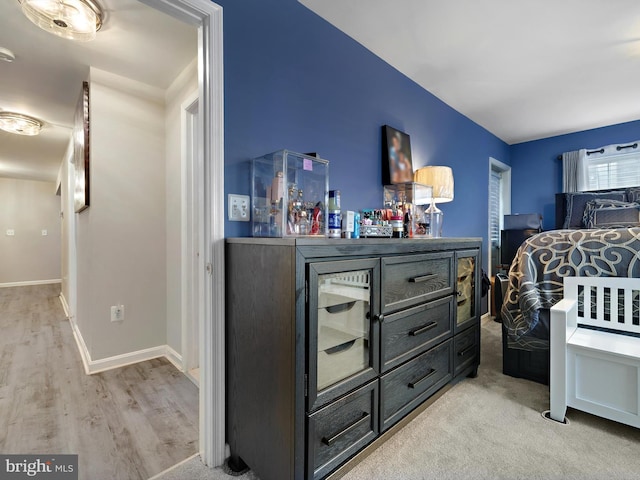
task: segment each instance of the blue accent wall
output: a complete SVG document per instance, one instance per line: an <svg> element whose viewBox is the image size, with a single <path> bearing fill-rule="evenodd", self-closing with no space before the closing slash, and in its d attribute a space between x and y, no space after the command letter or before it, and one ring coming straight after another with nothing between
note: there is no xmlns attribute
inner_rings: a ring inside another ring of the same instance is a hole
<svg viewBox="0 0 640 480"><path fill-rule="evenodd" d="M249 159L284 148L300 152L316 152L330 161L330 188L341 190L343 209L355 210L379 207L382 200L381 159L381 126L388 124L410 135L414 168L426 165L447 165L453 168L455 183L455 200L439 206L445 212L444 235L487 237L489 156L510 165L510 149L507 144L441 101L295 0L217 0L224 9L225 97L225 193L250 194ZM250 235L249 223L225 221L226 237Z"/></svg>
<svg viewBox="0 0 640 480"><path fill-rule="evenodd" d="M562 162L556 158L564 152L578 150L582 148L594 149L611 144L624 143L640 139L640 120L630 122L517 144L511 146L512 186L512 213L542 213L545 230L555 228L555 194L562 191Z"/></svg>

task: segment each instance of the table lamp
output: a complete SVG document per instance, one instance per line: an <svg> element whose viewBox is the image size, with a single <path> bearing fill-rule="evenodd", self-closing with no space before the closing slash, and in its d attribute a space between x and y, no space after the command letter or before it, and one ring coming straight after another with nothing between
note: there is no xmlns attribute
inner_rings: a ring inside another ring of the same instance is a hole
<svg viewBox="0 0 640 480"><path fill-rule="evenodd" d="M430 206L425 212L425 216L431 220L429 232L433 238L442 238L443 213L435 204L453 201L454 195L454 181L451 167L444 166L425 166L417 170L414 174L414 182L430 186L433 188L433 196L430 202Z"/></svg>

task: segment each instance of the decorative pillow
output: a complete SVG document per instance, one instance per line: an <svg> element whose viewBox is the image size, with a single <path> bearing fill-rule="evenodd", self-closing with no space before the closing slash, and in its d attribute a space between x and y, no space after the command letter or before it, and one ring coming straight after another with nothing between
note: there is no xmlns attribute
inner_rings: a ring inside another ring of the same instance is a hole
<svg viewBox="0 0 640 480"><path fill-rule="evenodd" d="M582 221L583 227L588 228L589 221L592 219L594 210L598 210L604 208L622 208L631 206L635 206L635 203L631 202L622 201L609 199L603 199L599 198L597 199L591 200L586 203L583 215Z"/></svg>
<svg viewBox="0 0 640 480"><path fill-rule="evenodd" d="M640 204L632 203L625 205L612 205L604 202L599 205L588 202L588 206L585 210L585 215L587 219L585 223L586 228L617 228L640 227Z"/></svg>
<svg viewBox="0 0 640 480"><path fill-rule="evenodd" d="M566 193L566 216L564 222L563 228L583 228L583 216L586 204L588 201L596 199L610 199L622 201L626 201L626 192L623 190L603 193L593 192L586 192Z"/></svg>
<svg viewBox="0 0 640 480"><path fill-rule="evenodd" d="M640 203L640 187L632 187L627 189L627 200L630 202L635 202Z"/></svg>

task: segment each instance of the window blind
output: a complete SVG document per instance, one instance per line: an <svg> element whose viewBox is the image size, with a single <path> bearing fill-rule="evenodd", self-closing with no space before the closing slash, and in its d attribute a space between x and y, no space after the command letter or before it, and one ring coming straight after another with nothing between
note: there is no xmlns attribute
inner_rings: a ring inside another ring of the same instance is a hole
<svg viewBox="0 0 640 480"><path fill-rule="evenodd" d="M491 170L489 190L489 212L490 242L493 247L499 247L500 243L500 234L501 204L501 182L502 176L501 172Z"/></svg>
<svg viewBox="0 0 640 480"><path fill-rule="evenodd" d="M594 190L609 189L636 186L640 185L640 152L624 154L603 155L596 158L587 158L588 190Z"/></svg>

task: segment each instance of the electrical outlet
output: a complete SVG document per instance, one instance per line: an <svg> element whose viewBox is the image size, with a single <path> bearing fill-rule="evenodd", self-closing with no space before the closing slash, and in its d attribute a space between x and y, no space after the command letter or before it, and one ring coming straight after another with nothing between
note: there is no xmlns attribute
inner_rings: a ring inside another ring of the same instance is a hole
<svg viewBox="0 0 640 480"><path fill-rule="evenodd" d="M46 236L48 235L48 231L45 229L44 228L41 232L42 236Z"/></svg>
<svg viewBox="0 0 640 480"><path fill-rule="evenodd" d="M246 195L242 195L228 194L228 219L231 221L250 221L250 197Z"/></svg>
<svg viewBox="0 0 640 480"><path fill-rule="evenodd" d="M123 321L124 319L124 306L122 305L117 305L115 306L111 306L111 322L116 322Z"/></svg>
<svg viewBox="0 0 640 480"><path fill-rule="evenodd" d="M13 229L10 229L6 230L6 235L9 236L13 236L15 235L15 231Z"/></svg>

